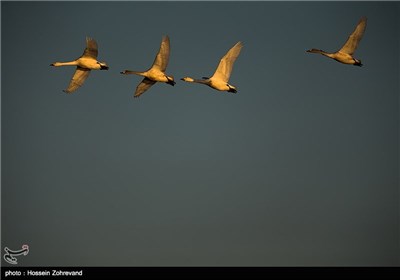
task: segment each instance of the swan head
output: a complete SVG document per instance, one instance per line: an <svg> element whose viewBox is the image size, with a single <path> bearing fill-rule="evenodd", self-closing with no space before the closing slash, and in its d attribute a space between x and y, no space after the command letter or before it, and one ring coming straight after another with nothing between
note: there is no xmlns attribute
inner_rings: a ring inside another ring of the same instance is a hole
<svg viewBox="0 0 400 280"><path fill-rule="evenodd" d="M50 66L56 66L54 67L60 66L60 63L59 62L55 62L55 63L50 64Z"/></svg>
<svg viewBox="0 0 400 280"><path fill-rule="evenodd" d="M187 82L194 82L194 79L189 77L184 77L179 80L181 80Z"/></svg>
<svg viewBox="0 0 400 280"><path fill-rule="evenodd" d="M100 65L100 70L108 70L109 69L108 65L104 62L98 62L96 63Z"/></svg>

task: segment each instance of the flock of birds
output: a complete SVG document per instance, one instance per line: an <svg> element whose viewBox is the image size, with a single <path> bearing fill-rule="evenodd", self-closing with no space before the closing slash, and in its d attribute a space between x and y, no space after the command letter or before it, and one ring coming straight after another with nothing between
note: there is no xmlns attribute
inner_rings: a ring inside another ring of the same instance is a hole
<svg viewBox="0 0 400 280"><path fill-rule="evenodd" d="M153 85L158 82L162 82L174 86L176 83L172 76L168 76L165 72L169 61L170 47L170 41L168 36L163 36L160 48L151 67L146 71L141 72L137 71L127 70L120 72L125 75L134 74L144 77L137 87L135 92L134 97L139 97ZM78 89L85 81L92 70L108 70L109 68L105 62L100 62L97 60L98 52L97 42L91 38L86 38L86 47L82 56L73 61L67 62L56 62L51 64L51 66L76 66L76 69L68 87L64 92L71 93ZM239 55L243 46L242 42L238 42L222 57L214 74L210 77L204 77L201 79L196 79L189 77L185 77L181 79L186 82L203 84L220 91L225 91L235 93L237 92L236 87L228 83L233 67L233 65ZM362 66L361 60L354 58L353 55L364 33L367 21L366 17L362 17L354 30L340 50L334 53L330 53L317 49L311 49L306 51L310 53L318 53L342 63L351 65Z"/></svg>

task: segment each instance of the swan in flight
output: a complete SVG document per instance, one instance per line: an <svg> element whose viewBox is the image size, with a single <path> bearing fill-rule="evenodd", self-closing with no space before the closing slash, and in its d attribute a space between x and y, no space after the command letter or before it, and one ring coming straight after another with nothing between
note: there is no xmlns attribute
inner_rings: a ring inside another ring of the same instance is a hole
<svg viewBox="0 0 400 280"><path fill-rule="evenodd" d="M216 70L212 77L208 78L209 77L203 77L203 79L194 79L189 77L185 77L181 79L186 82L190 82L204 84L210 86L210 87L220 91L226 91L236 93L237 91L236 87L228 83L232 70L235 61L239 55L242 48L243 44L239 41L222 57Z"/></svg>
<svg viewBox="0 0 400 280"><path fill-rule="evenodd" d="M364 33L366 27L367 19L366 17L362 17L358 23L357 26L346 42L340 50L334 53L328 53L319 49L315 49L307 50L307 52L314 53L319 53L323 55L345 64L350 64L358 66L362 66L361 60L354 58L353 55Z"/></svg>
<svg viewBox="0 0 400 280"><path fill-rule="evenodd" d="M78 89L85 81L89 75L91 70L108 70L109 68L106 63L97 61L98 52L98 48L97 43L93 38L86 37L86 47L82 56L77 59L73 61L67 62L56 62L49 65L54 67L65 66L77 66L75 72L67 89L62 91L67 93L71 93Z"/></svg>
<svg viewBox="0 0 400 280"><path fill-rule="evenodd" d="M144 78L141 82L136 88L134 96L136 98L142 94L157 82L163 82L169 84L173 86L176 84L172 76L168 76L165 72L169 61L170 49L170 41L168 36L163 36L160 48L158 53L155 58L152 67L146 71L142 72L128 70L124 70L121 74L134 74L144 76Z"/></svg>

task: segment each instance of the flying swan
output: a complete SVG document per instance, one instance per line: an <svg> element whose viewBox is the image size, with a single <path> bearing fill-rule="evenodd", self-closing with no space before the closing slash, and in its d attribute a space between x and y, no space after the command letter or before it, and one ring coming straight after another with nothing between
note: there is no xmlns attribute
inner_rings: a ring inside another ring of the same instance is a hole
<svg viewBox="0 0 400 280"><path fill-rule="evenodd" d="M144 76L144 78L141 82L136 88L134 96L136 98L142 94L157 82L163 82L169 84L173 86L176 84L172 76L168 76L165 72L169 61L170 49L170 41L168 36L163 36L160 48L158 53L155 58L152 67L146 71L142 72L128 70L124 70L121 74L134 74Z"/></svg>
<svg viewBox="0 0 400 280"><path fill-rule="evenodd" d="M210 87L220 91L226 91L236 93L237 91L236 87L228 83L232 70L235 61L239 55L242 48L243 44L239 41L222 57L216 70L212 77L208 78L209 77L203 77L203 79L194 79L190 77L185 77L181 79L186 82L190 82L204 84Z"/></svg>
<svg viewBox="0 0 400 280"><path fill-rule="evenodd" d="M108 70L109 68L105 62L101 62L97 61L98 52L98 48L97 43L93 38L86 37L86 47L82 56L77 59L73 61L67 62L56 62L49 65L54 67L65 66L77 66L74 74L67 89L62 91L67 93L71 93L78 89L85 81L89 75L91 70Z"/></svg>
<svg viewBox="0 0 400 280"><path fill-rule="evenodd" d="M366 17L362 17L358 23L357 26L353 32L349 37L346 42L340 50L334 53L328 53L324 51L317 49L313 49L307 50L307 52L314 53L319 53L323 55L345 64L349 64L358 66L362 66L361 60L354 58L353 55L364 33L366 27L367 19Z"/></svg>

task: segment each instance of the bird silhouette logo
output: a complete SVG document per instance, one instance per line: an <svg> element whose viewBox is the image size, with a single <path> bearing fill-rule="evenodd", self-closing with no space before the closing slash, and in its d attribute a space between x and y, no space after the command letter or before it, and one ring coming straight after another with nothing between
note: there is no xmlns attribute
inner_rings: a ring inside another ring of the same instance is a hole
<svg viewBox="0 0 400 280"><path fill-rule="evenodd" d="M11 250L7 247L4 248L5 252L6 252L3 257L5 261L13 265L14 265L18 264L16 256L24 255L25 257L29 252L29 246L27 245L22 245L22 249L17 251Z"/></svg>

